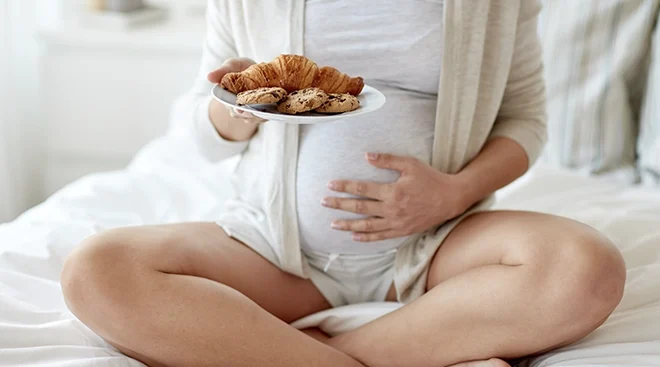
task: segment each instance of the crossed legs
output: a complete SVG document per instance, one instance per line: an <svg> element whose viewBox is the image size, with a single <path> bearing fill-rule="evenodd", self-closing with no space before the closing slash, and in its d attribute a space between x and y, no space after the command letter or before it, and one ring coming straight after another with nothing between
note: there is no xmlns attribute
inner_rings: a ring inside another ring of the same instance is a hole
<svg viewBox="0 0 660 367"><path fill-rule="evenodd" d="M445 366L493 358L515 358L544 351L578 340L600 325L620 301L625 280L625 269L621 256L608 240L587 226L560 217L524 212L486 212L472 215L456 227L436 254L428 273L428 292L419 299L394 312L353 331L331 339L313 338L290 327L288 323L298 318L330 307L310 281L284 273L242 244L230 238L215 224L199 223L127 228L108 231L86 240L67 260L62 275L62 286L68 306L80 320L123 352L152 366L309 366Z"/></svg>

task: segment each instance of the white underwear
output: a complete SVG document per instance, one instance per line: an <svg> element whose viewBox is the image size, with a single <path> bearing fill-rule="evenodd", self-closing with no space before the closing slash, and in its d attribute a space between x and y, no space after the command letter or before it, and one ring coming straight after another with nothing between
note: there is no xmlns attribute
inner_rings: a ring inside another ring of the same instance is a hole
<svg viewBox="0 0 660 367"><path fill-rule="evenodd" d="M335 307L351 304L370 302L380 302L385 301L388 291L393 284L396 249L388 251L370 254L344 254L304 251L303 254L310 264L310 279L331 305Z"/></svg>

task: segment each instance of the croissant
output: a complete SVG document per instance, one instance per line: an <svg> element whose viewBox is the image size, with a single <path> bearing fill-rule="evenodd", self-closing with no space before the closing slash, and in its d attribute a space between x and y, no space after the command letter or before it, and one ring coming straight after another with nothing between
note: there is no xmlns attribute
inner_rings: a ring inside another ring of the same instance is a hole
<svg viewBox="0 0 660 367"><path fill-rule="evenodd" d="M240 72L226 74L222 79L220 85L225 89L235 94L245 91L265 87L281 87L289 93L294 91L311 87L316 87L328 93L348 93L352 95L359 95L364 87L363 77L351 77L332 67L327 66L319 68L317 64L302 55L280 55L271 62L255 64Z"/></svg>

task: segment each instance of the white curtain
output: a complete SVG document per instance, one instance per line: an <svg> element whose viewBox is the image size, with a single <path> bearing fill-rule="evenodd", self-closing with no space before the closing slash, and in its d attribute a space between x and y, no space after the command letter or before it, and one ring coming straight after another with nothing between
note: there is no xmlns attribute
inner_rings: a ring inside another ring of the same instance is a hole
<svg viewBox="0 0 660 367"><path fill-rule="evenodd" d="M42 200L42 163L44 159L41 149L43 142L40 132L43 128L39 109L38 56L39 52L36 34L39 28L56 24L58 16L59 2L52 0L0 0L0 223L12 220L24 210Z"/></svg>
<svg viewBox="0 0 660 367"><path fill-rule="evenodd" d="M25 204L25 199L21 189L20 177L22 173L19 171L20 161L16 154L18 148L19 138L16 133L17 116L12 91L13 77L11 76L12 54L11 29L9 0L0 0L0 131L0 223L12 219Z"/></svg>

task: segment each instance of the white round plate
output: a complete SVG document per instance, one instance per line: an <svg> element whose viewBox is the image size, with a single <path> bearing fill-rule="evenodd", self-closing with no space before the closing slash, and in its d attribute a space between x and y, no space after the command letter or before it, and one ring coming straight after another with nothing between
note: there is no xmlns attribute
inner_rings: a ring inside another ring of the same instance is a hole
<svg viewBox="0 0 660 367"><path fill-rule="evenodd" d="M365 85L361 93L358 97L361 106L356 110L349 112L338 114L323 114L312 112L308 112L294 115L284 114L278 112L275 104L263 104L240 106L236 105L236 95L222 88L216 84L211 91L214 98L226 106L239 110L248 112L256 116L267 120L295 124L312 124L328 122L356 116L372 112L381 108L385 104L386 100L384 94L372 87Z"/></svg>

